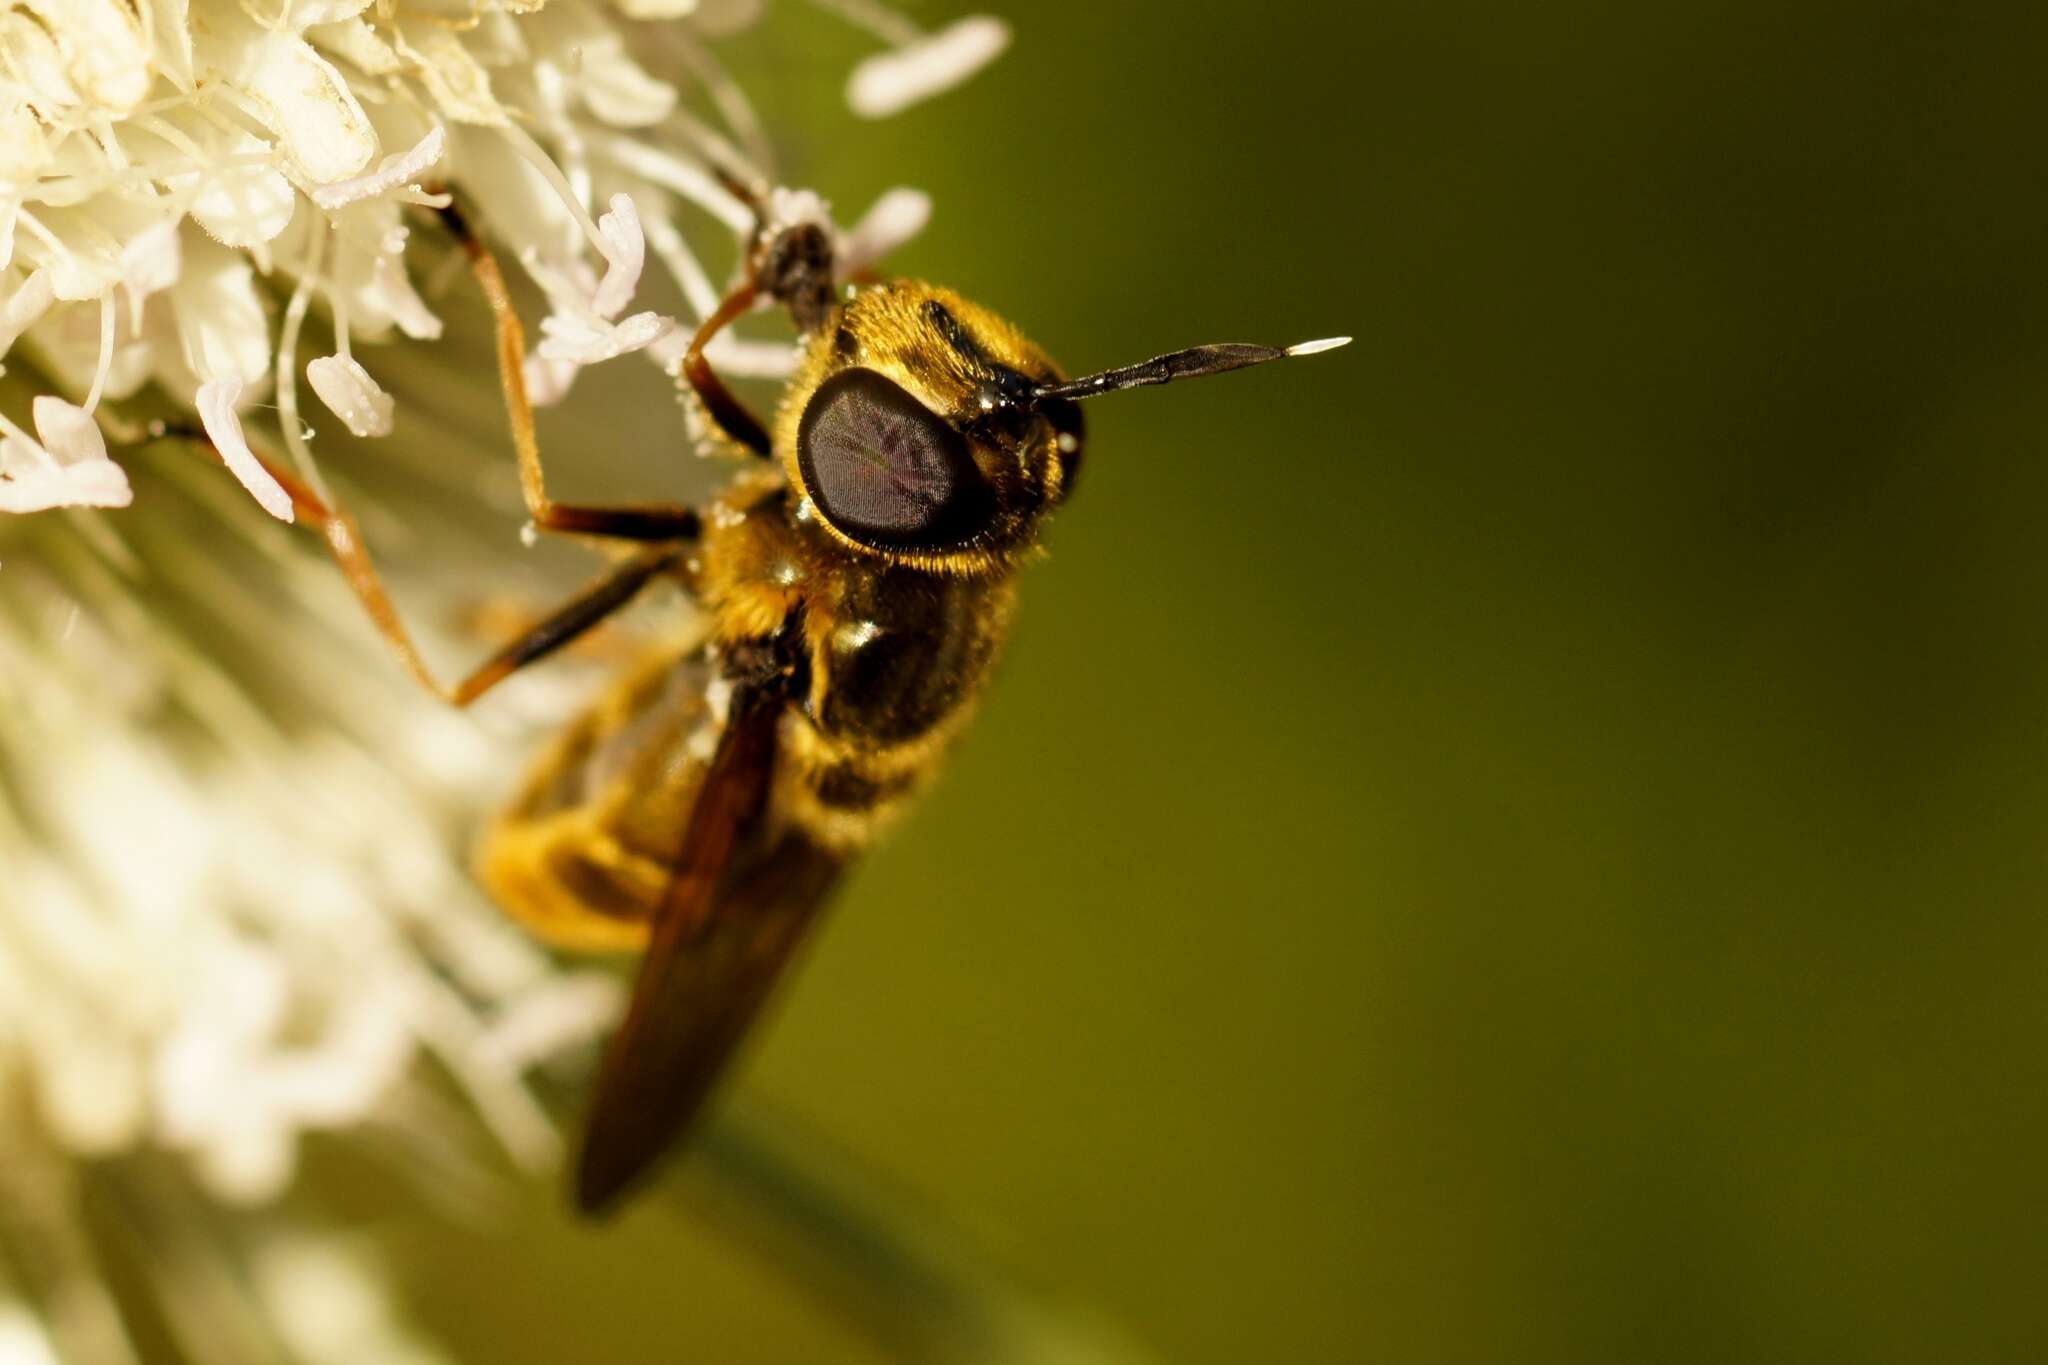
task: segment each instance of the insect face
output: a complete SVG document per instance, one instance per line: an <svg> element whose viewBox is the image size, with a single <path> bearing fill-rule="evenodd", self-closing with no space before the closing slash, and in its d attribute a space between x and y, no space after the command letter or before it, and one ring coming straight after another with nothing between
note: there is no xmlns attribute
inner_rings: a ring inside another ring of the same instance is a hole
<svg viewBox="0 0 2048 1365"><path fill-rule="evenodd" d="M1042 518L1068 494L1079 460L1082 431L1078 406L1064 398L1042 398L1039 390L1062 379L1051 360L1007 322L951 292L916 282L898 282L854 295L813 339L780 414L775 451L811 513L832 537L856 549L931 570L972 576L1001 566L1033 541Z"/></svg>

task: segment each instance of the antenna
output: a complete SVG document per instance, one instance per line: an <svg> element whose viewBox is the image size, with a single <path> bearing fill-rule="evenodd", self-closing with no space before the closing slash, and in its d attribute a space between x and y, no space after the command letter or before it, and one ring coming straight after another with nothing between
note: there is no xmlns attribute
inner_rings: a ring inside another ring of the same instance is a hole
<svg viewBox="0 0 2048 1365"><path fill-rule="evenodd" d="M1035 386L1030 395L1034 402L1055 399L1079 400L1118 390L1162 384L1176 380L1226 372L1284 358L1309 355L1347 345L1352 340L1349 336L1313 340L1282 348L1246 343L1223 343L1188 348L1134 364L1059 383Z"/></svg>

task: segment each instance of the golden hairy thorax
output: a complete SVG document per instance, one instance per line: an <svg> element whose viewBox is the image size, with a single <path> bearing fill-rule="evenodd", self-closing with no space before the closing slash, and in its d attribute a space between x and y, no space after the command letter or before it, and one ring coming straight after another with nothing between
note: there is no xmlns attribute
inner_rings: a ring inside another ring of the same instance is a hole
<svg viewBox="0 0 2048 1365"><path fill-rule="evenodd" d="M1007 574L966 579L862 561L794 515L778 476L738 484L713 508L697 578L711 617L703 634L657 647L540 754L521 789L485 833L477 851L477 874L500 904L544 938L566 948L638 949L666 883L723 715L717 660L723 648L798 624L810 673L805 702L783 716L771 827L799 826L820 846L843 854L858 850L919 789L964 723L1006 631L1012 594Z"/></svg>
<svg viewBox="0 0 2048 1365"><path fill-rule="evenodd" d="M803 694L782 716L766 838L793 827L833 855L856 852L923 785L968 716L1008 629L1014 567L1034 543L1029 531L1064 492L1060 461L978 448L975 457L1004 492L1005 534L936 554L881 552L849 541L820 516L806 494L796 448L806 398L835 373L853 366L883 374L937 413L970 413L979 373L941 331L941 322L967 327L983 353L1030 376L1056 376L1052 363L1007 323L947 290L902 283L866 290L830 314L812 336L773 427L773 460L737 478L705 509L701 544L679 576L707 613L702 635L660 646L609 690L538 758L522 788L485 833L476 856L477 873L501 905L540 935L566 948L633 949L644 945L648 920L664 894L691 808L723 722L722 662L733 650L789 634L800 640Z"/></svg>

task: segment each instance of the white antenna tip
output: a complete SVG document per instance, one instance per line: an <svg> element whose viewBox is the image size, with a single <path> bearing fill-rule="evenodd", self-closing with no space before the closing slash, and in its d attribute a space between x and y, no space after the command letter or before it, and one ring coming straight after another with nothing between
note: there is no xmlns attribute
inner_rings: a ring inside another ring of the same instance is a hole
<svg viewBox="0 0 2048 1365"><path fill-rule="evenodd" d="M1286 354L1291 357L1306 356L1342 347L1349 344L1353 339L1349 336L1339 336L1303 342L1287 347Z"/></svg>

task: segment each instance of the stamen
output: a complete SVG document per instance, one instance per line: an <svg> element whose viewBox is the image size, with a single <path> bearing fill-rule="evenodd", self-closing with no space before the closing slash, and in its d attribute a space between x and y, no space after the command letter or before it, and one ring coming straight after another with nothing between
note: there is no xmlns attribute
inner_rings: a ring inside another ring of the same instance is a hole
<svg viewBox="0 0 2048 1365"><path fill-rule="evenodd" d="M854 226L844 233L837 268L839 278L843 280L881 259L919 233L929 221L932 205L929 195L911 188L899 186L884 192Z"/></svg>
<svg viewBox="0 0 2048 1365"><path fill-rule="evenodd" d="M337 343L337 353L344 358L351 357L351 341L347 292L330 283L325 290Z"/></svg>
<svg viewBox="0 0 2048 1365"><path fill-rule="evenodd" d="M115 335L116 318L115 291L110 287L99 296L100 327L99 350L95 373L82 410L89 415L96 409L111 368Z"/></svg>
<svg viewBox="0 0 2048 1365"><path fill-rule="evenodd" d="M305 439L296 393L296 358L301 330L310 305L311 295L324 265L329 223L325 215L317 215L311 220L307 256L300 277L288 302L280 329L274 372L283 441L301 478L326 502L332 497L322 478L313 455Z"/></svg>
<svg viewBox="0 0 2048 1365"><path fill-rule="evenodd" d="M497 130L506 137L517 153L540 174L566 208L595 251L602 257L608 245L584 204L578 199L559 166L521 126L510 122Z"/></svg>
<svg viewBox="0 0 2048 1365"><path fill-rule="evenodd" d="M599 138L593 146L611 163L668 190L699 207L737 233L750 233L753 227L753 212L709 173L672 152L619 135Z"/></svg>
<svg viewBox="0 0 2048 1365"><path fill-rule="evenodd" d="M119 173L128 167L127 158L110 122L101 119L93 126L93 136L114 172Z"/></svg>
<svg viewBox="0 0 2048 1365"><path fill-rule="evenodd" d="M710 51L690 38L683 24L653 25L649 30L685 65L709 95L715 108L737 137L757 178L772 181L776 165L773 145L747 97Z"/></svg>
<svg viewBox="0 0 2048 1365"><path fill-rule="evenodd" d="M27 228L57 259L59 266L67 270L76 271L81 268L77 256L46 226L24 205L17 212L17 226Z"/></svg>
<svg viewBox="0 0 2048 1365"><path fill-rule="evenodd" d="M931 35L919 35L888 52L870 58L858 65L847 82L846 99L855 113L871 118L886 117L961 83L999 56L1011 39L1008 26L998 19L984 15L966 17Z"/></svg>
<svg viewBox="0 0 2048 1365"><path fill-rule="evenodd" d="M812 0L818 8L834 13L843 19L894 47L905 47L924 39L925 33L905 15L869 0Z"/></svg>
<svg viewBox="0 0 2048 1365"><path fill-rule="evenodd" d="M557 145L552 159L561 168L575 202L588 205L594 198L593 181L579 128L566 114L567 98L565 79L555 62L542 60L535 62L533 72L534 84L539 97L539 108L534 111L536 123Z"/></svg>

